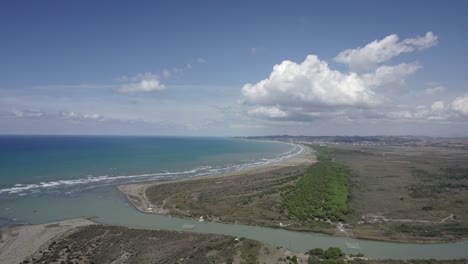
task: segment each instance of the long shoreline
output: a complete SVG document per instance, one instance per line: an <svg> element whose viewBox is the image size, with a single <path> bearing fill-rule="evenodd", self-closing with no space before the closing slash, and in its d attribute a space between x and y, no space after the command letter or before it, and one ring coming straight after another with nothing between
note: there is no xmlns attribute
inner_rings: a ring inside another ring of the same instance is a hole
<svg viewBox="0 0 468 264"><path fill-rule="evenodd" d="M259 173L263 173L286 167L291 167L305 165L311 165L316 162L316 158L315 151L308 146L296 144L303 148L302 152L288 159L284 159L276 162L259 166L226 173L200 176L189 178L164 181L165 180L159 180L119 185L115 187L125 195L128 201L139 211L145 213L157 213L163 215L167 215L167 212L150 204L145 195L146 188L149 186L175 183L182 182L203 180L204 179L219 179L227 177L232 177L244 175L254 175Z"/></svg>
<svg viewBox="0 0 468 264"><path fill-rule="evenodd" d="M120 185L131 184L130 179L136 183L152 182L159 181L164 181L169 178L176 180L185 177L194 178L214 176L239 171L247 171L247 170L279 163L285 160L289 160L302 153L304 149L301 145L288 142L280 142L269 140L277 144L286 144L292 146L292 150L281 154L281 156L241 164L224 166L224 167L213 169L209 166L201 166L191 169L148 173L138 174L127 174L110 176L106 175L99 175L84 177L73 179L67 179L47 181L36 183L18 183L4 188L0 188L0 195L14 195L11 197L16 197L24 195L37 190L52 188L52 189L61 188L73 188L73 186L81 186L90 183L105 181L109 181L108 185ZM298 152L297 148L301 149ZM121 180L119 184L118 180Z"/></svg>

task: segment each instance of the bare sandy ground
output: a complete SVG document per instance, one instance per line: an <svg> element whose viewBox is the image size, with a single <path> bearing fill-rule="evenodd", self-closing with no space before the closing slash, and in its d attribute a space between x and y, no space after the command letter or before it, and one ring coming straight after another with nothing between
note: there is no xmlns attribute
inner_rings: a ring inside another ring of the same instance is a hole
<svg viewBox="0 0 468 264"><path fill-rule="evenodd" d="M165 214L164 208L161 208L150 204L145 194L146 188L153 185L165 184L169 183L189 181L194 181L202 179L212 179L243 175L248 175L253 177L257 174L272 171L284 167L288 167L304 165L310 165L316 162L316 154L314 150L307 146L301 145L303 148L303 152L289 159L284 160L266 165L243 170L222 174L207 176L203 176L186 179L183 179L171 181L155 181L117 186L117 189L124 193L132 204L139 210L146 213L152 213Z"/></svg>
<svg viewBox="0 0 468 264"><path fill-rule="evenodd" d="M34 225L13 226L5 227L0 229L0 262L3 264L15 263L15 264L19 263L35 252L40 249L40 247L48 241L55 238L72 229L77 227L95 224L96 223L88 219L81 218L77 219L74 219L44 224Z"/></svg>

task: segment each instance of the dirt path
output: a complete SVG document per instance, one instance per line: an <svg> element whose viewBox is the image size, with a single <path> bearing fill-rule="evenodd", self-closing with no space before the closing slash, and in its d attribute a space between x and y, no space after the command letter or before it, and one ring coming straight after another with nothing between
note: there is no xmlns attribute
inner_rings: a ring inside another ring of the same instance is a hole
<svg viewBox="0 0 468 264"><path fill-rule="evenodd" d="M445 221L450 220L454 220L454 216L456 216L454 214L451 214L447 217L442 219L442 221L441 219L439 223L445 223Z"/></svg>
<svg viewBox="0 0 468 264"><path fill-rule="evenodd" d="M347 231L344 227L344 224L340 222L339 221L336 225L337 228L339 232L343 233L344 234L348 237L349 237L349 233Z"/></svg>
<svg viewBox="0 0 468 264"><path fill-rule="evenodd" d="M380 215L370 214L371 213L364 215L363 214L363 218L366 222L371 223L376 223L392 221L394 222L413 223L432 223L439 224L444 223L448 220L453 220L454 218L454 214L450 214L450 215L444 218L439 221L419 220L417 219L390 219Z"/></svg>

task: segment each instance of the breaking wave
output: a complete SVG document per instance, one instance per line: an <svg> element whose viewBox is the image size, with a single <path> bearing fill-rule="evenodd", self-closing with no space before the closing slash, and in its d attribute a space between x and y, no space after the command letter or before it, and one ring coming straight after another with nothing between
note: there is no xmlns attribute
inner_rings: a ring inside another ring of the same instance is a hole
<svg viewBox="0 0 468 264"><path fill-rule="evenodd" d="M147 174L109 176L110 175L94 176L89 176L85 178L72 179L68 180L61 180L28 184L15 184L10 187L0 189L0 197L16 197L31 194L37 194L50 192L55 193L57 192L70 194L98 187L148 181L161 180L167 180L219 174L238 171L266 165L286 160L303 153L304 149L301 145L292 144L294 148L278 157L270 159L265 159L255 160L249 163L234 165L228 165L221 167L201 166L191 170L168 172L151 173Z"/></svg>

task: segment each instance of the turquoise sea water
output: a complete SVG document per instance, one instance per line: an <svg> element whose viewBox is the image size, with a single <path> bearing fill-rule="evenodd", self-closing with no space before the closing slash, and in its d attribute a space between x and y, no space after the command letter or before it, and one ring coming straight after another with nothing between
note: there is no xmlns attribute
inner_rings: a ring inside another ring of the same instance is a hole
<svg viewBox="0 0 468 264"><path fill-rule="evenodd" d="M152 180L161 180L208 175L237 170L269 163L298 152L298 148L290 144L227 138L175 137L107 137L85 136L0 136L0 199L11 198L27 195L40 195L46 193L73 193L98 187L133 182Z"/></svg>

